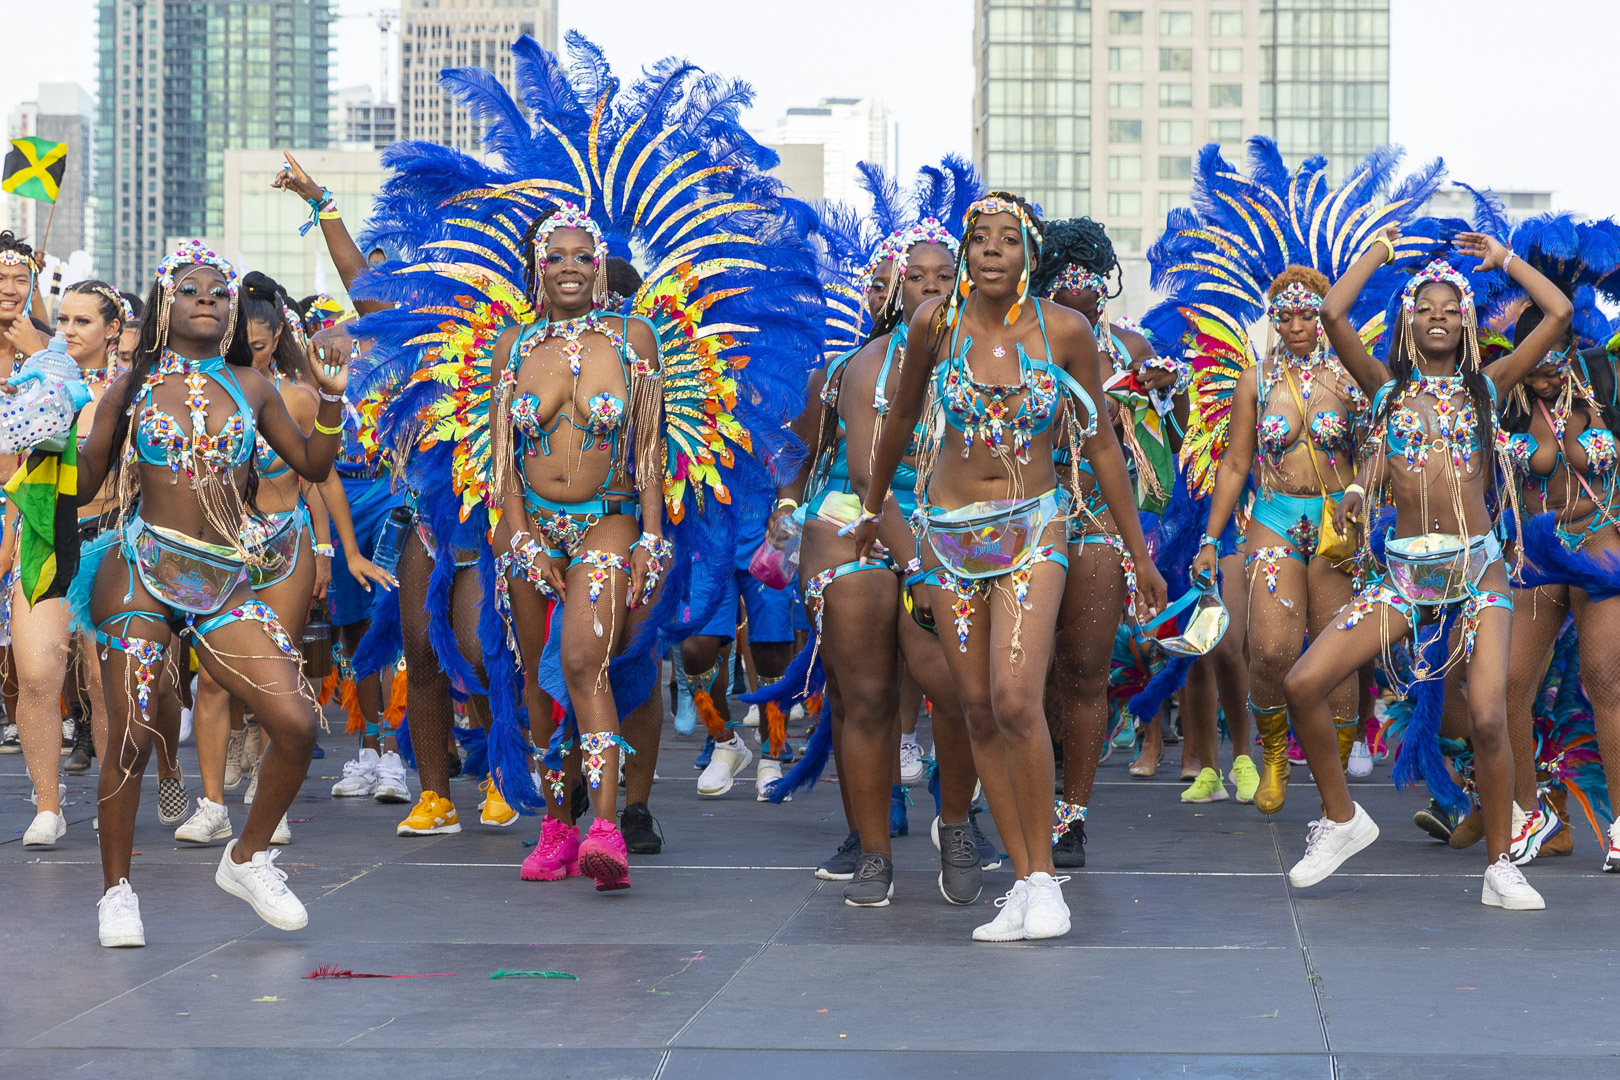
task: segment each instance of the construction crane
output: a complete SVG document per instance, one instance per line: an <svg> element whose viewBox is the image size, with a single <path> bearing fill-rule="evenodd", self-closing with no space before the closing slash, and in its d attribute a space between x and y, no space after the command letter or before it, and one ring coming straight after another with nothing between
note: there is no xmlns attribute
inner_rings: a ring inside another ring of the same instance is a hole
<svg viewBox="0 0 1620 1080"><path fill-rule="evenodd" d="M379 34L379 60L377 88L379 97L379 103L386 104L391 101L391 81L388 77L391 33L399 14L398 8L384 8L365 12L340 12L336 17L340 19L373 19Z"/></svg>

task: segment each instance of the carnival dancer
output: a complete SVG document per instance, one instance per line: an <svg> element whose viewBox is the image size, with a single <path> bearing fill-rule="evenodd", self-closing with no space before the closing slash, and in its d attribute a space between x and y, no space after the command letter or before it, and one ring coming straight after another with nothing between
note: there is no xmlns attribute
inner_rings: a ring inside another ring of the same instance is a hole
<svg viewBox="0 0 1620 1080"><path fill-rule="evenodd" d="M1614 250L1620 227L1610 220L1576 223L1568 214L1533 217L1513 230L1513 251L1576 297L1572 324L1508 398L1501 419L1526 519L1520 545L1525 561L1516 575L1506 718L1513 751L1515 796L1508 855L1516 865L1525 865L1541 853L1568 853L1572 847L1563 800L1568 787L1560 754L1574 748L1537 744L1536 706L1560 630L1571 615L1577 634L1580 681L1590 702L1596 744L1606 778L1620 781L1620 699L1616 699L1612 639L1606 628L1620 618L1620 576L1614 569L1614 552L1620 552L1620 480L1617 476L1616 432L1620 432L1614 365L1604 347L1611 334L1610 319L1598 308L1596 291L1615 301ZM1519 347L1545 319L1541 308L1526 307L1513 324L1513 343ZM1604 840L1606 871L1620 872L1620 830L1611 823ZM1541 770L1560 791L1543 799L1537 780Z"/></svg>
<svg viewBox="0 0 1620 1080"><path fill-rule="evenodd" d="M67 589L51 588L52 573L41 565L40 557L55 552L45 538L54 539L56 498L38 498L39 488L30 482L34 463L24 462L15 476L17 491L9 493L4 564L12 657L18 689L18 707L10 716L18 724L27 768L35 789L38 812L23 837L24 847L53 847L67 832L61 808L59 786L63 732L60 707L65 672L70 672L76 652L84 658L84 686L92 707L85 726L93 726L98 754L105 754L106 724L99 673L88 649L74 650L74 631L88 629L74 624L69 597L75 586L87 593L95 569L86 570L84 561L57 584L72 580ZM106 390L121 331L131 318L120 297L106 282L80 281L66 288L57 315L58 328L83 380L85 400L74 429L75 439L87 436L99 402ZM93 543L100 532L101 514L113 500L105 489L78 511L77 534L61 539L72 547ZM47 339L25 319L12 323L7 339L29 356L47 347ZM31 376L13 376L13 387Z"/></svg>
<svg viewBox="0 0 1620 1080"><path fill-rule="evenodd" d="M1439 692L1448 666L1467 664L1467 691L1476 780L1483 809L1488 863L1481 894L1484 904L1513 909L1541 909L1545 903L1509 859L1513 765L1507 734L1505 701L1512 604L1499 524L1512 513L1513 486L1497 489L1498 509L1493 517L1486 495L1497 486L1491 456L1507 457L1498 443L1497 405L1563 334L1573 307L1558 288L1492 236L1462 232L1453 240L1460 256L1478 260L1478 274L1502 269L1545 314L1517 349L1481 369L1474 285L1445 260L1430 261L1401 291L1385 363L1370 355L1347 315L1376 272L1399 254L1400 229L1383 228L1327 295L1320 313L1331 346L1363 391L1374 389L1365 483L1346 489L1335 524L1340 528L1389 486L1396 519L1384 544L1388 577L1373 571L1355 601L1313 641L1285 679L1285 696L1324 805L1324 816L1310 826L1305 855L1289 872L1297 889L1317 884L1377 837L1379 830L1365 810L1351 800L1339 760L1327 695L1356 669L1411 633L1415 641L1414 678L1423 685L1394 773L1397 783L1422 779L1436 800L1457 803L1462 797L1438 753Z"/></svg>
<svg viewBox="0 0 1620 1080"><path fill-rule="evenodd" d="M246 901L271 925L292 931L308 923L304 906L287 887L268 840L307 773L314 740L315 706L302 681L296 645L247 583L248 566L263 561L242 542L243 521L259 515L250 495L256 434L300 474L315 482L327 475L338 441L348 357L332 357L312 372L320 400L313 437L304 438L271 383L254 370L238 304L239 280L230 263L192 240L163 261L148 298L148 313L133 370L108 391L118 408L102 411L78 459L80 490L94 494L109 475L117 474L119 543L101 561L91 599L108 709L108 744L99 785L101 849L107 890L100 904L101 941L110 946L145 944L137 898L127 879L141 778L152 743L150 715L154 697L172 694L178 673L169 651L179 622L216 680L251 708L269 735L259 793L238 839L227 844L214 879L222 889Z"/></svg>
<svg viewBox="0 0 1620 1080"><path fill-rule="evenodd" d="M1013 940L1062 936L1071 922L1051 860L1053 754L1041 700L1066 565L1066 529L1079 473L1074 464L1061 487L1051 454L1064 436L1089 459L1109 507L1135 508L1118 441L1097 416L1102 393L1092 328L1077 314L1030 296L1030 278L1038 263L1043 225L1026 201L1001 191L976 201L967 219L951 296L923 303L910 322L907 366L878 446L870 489L855 527L858 559L872 559L890 487L933 384L933 406L919 454L919 508L928 544L922 554L934 612L952 614L944 650L967 716L974 758L999 833L1019 878L995 919L973 931L975 940ZM1165 583L1148 556L1138 518L1127 510L1115 517L1136 566L1142 607L1155 612L1165 603Z"/></svg>
<svg viewBox="0 0 1620 1080"><path fill-rule="evenodd" d="M261 517L249 517L243 526L244 545L259 558L249 568L248 580L258 599L269 607L291 639L299 641L313 598L324 593L332 572L329 520L313 487L296 474L260 435L255 442L256 503ZM303 321L280 285L256 270L243 277L240 293L242 319L255 370L273 385L291 417L306 437L313 431L319 398L306 381ZM175 840L196 845L228 840L233 832L225 803L224 776L228 746L240 708L205 667L198 672L193 721L203 793L192 816L175 830ZM284 815L272 836L272 844L291 843L290 829Z"/></svg>
<svg viewBox="0 0 1620 1080"><path fill-rule="evenodd" d="M1243 603L1231 606L1250 660L1248 702L1225 704L1236 755L1249 747L1244 711L1252 715L1263 747L1258 777L1232 770L1240 799L1271 815L1284 806L1289 776L1289 720L1281 685L1309 633L1312 642L1352 593L1347 561L1356 545L1331 527L1333 503L1354 475L1356 438L1368 401L1328 348L1317 312L1331 283L1347 271L1369 220L1377 225L1407 222L1442 180L1442 164L1433 161L1397 183L1400 154L1385 147L1371 153L1336 190L1326 185L1326 159L1312 156L1290 172L1271 139L1249 139L1247 172L1235 170L1212 145L1202 152L1195 172L1196 210L1177 210L1149 254L1155 284L1168 298L1146 315L1145 324L1165 341L1181 341L1194 364L1194 407L1182 453L1193 493L1210 501L1193 576L1212 577L1220 568L1224 593L1245 582ZM1329 699L1342 757L1346 759L1359 731L1358 679L1348 679ZM1355 306L1354 325L1375 331L1392 284L1388 270ZM1247 329L1263 316L1271 323L1270 345L1262 351ZM1207 796L1226 797L1218 773L1202 779Z"/></svg>
<svg viewBox="0 0 1620 1080"><path fill-rule="evenodd" d="M670 537L704 532L711 549L734 550L738 507L723 502L766 487L757 478L731 483L732 470L764 476L791 463L787 391L802 385L806 354L820 343L808 316L818 300L800 216L785 214L776 184L757 169L773 160L735 125L745 89L729 85L723 109L695 90L693 68L672 62L623 93L597 48L571 33L572 68L525 37L514 46L514 72L543 121L533 131L509 95L478 68L444 72L444 82L488 122L486 144L501 146L501 169L429 144L397 144L388 153L394 173L379 202L375 237L406 254L362 282L358 295L402 300L402 307L361 321L377 362L418 369L386 412L381 439L413 443L410 470L438 476L431 522L441 542L456 543L459 529L477 529L486 605L479 628L494 724L489 750L495 781L508 803L522 810L540 806L521 731L518 655L567 715L545 754L545 827L522 875L551 881L584 871L604 892L629 886L627 852L614 816L621 719L648 699L657 677L652 641L669 620L684 568ZM629 314L605 311L607 259L633 248L651 264ZM566 818L563 755L578 743L596 817L583 841ZM746 370L728 371L732 351L750 357ZM580 82L575 95L545 92L572 79ZM709 619L713 607L695 604L692 621ZM547 633L547 596L557 600Z"/></svg>
<svg viewBox="0 0 1620 1080"><path fill-rule="evenodd" d="M806 496L800 574L815 635L811 648L825 667L839 775L859 844L859 859L844 890L845 904L858 907L887 907L893 894L894 869L890 843L891 784L900 742L899 691L903 678L920 687L931 701L942 809L935 829L941 854L939 889L951 904L972 904L981 891L982 863L994 860L992 851L980 851L969 812L976 782L965 724L940 644L910 518L915 509L915 437L898 466L899 483L886 499L889 512L881 531L883 559L862 562L847 526L860 517L878 441L890 419L907 358L907 318L931 297L943 297L955 288L958 240L949 222L961 221L983 189L966 161L948 156L941 166L924 170L908 208L891 180L874 167L861 162L862 183L874 199L865 257L853 292L877 297L875 324L860 348L832 359L801 431L816 424L816 460L800 481L783 489L777 515L793 514Z"/></svg>

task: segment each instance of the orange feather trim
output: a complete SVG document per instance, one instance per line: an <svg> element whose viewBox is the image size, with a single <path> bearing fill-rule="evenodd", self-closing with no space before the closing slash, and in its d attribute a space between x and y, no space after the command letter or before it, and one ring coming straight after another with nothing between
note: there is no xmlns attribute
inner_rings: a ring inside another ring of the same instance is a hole
<svg viewBox="0 0 1620 1080"><path fill-rule="evenodd" d="M390 682L389 700L382 719L384 728L396 731L404 721L406 710L406 691L407 681L404 663L402 661L393 671Z"/></svg>
<svg viewBox="0 0 1620 1080"><path fill-rule="evenodd" d="M366 732L366 719L359 702L357 690L352 680L344 680L341 685L339 700L348 717L344 731L345 735L364 736Z"/></svg>
<svg viewBox="0 0 1620 1080"><path fill-rule="evenodd" d="M786 744L786 716L775 702L769 702L765 704L766 738L772 756L780 756Z"/></svg>
<svg viewBox="0 0 1620 1080"><path fill-rule="evenodd" d="M698 689L693 692L693 700L696 713L703 722L710 736L718 741L726 739L726 721L718 712L709 693L704 690Z"/></svg>
<svg viewBox="0 0 1620 1080"><path fill-rule="evenodd" d="M331 703L338 689L339 681L339 676L335 668L323 678L317 697L318 703L323 706Z"/></svg>

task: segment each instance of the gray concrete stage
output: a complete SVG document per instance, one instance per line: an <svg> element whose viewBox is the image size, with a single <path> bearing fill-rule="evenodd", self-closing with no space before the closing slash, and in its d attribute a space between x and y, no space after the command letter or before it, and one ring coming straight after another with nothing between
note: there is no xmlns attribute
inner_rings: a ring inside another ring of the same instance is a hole
<svg viewBox="0 0 1620 1080"><path fill-rule="evenodd" d="M968 936L1012 878L995 871L980 905L951 908L937 892L926 793L895 850L899 871L894 907L855 911L809 872L842 839L837 788L827 784L781 808L755 803L751 783L716 801L698 800L691 765L698 743L667 734L653 806L667 837L663 856L633 858L631 891L598 896L587 881L522 883L516 868L538 829L529 819L503 831L476 824L474 783L454 783L465 832L445 838L398 839L392 831L404 808L327 796L346 751L332 736L292 814L295 839L281 858L312 919L297 935L272 930L211 882L220 849L180 849L158 822L150 777L134 863L149 945L137 951L98 948L94 903L101 891L86 779L71 779L68 836L55 851L23 851L20 834L32 816L20 755L0 759L0 1077L406 1077L470 1076L695 1078L960 1077L1575 1078L1620 1076L1620 968L1613 923L1620 877L1604 877L1593 832L1578 822L1575 857L1538 861L1530 875L1550 905L1544 913L1506 913L1479 905L1483 845L1463 854L1438 846L1409 825L1415 798L1394 793L1383 765L1357 792L1382 826L1383 838L1339 875L1305 895L1288 889L1283 869L1298 856L1316 802L1300 768L1288 807L1272 822L1234 801L1194 808L1178 804L1174 746L1158 780L1130 781L1122 754L1102 766L1087 867L1066 886L1075 929L1058 943L974 945ZM376 973L455 973L446 979L305 981L322 964ZM489 979L498 968L573 972L580 981Z"/></svg>

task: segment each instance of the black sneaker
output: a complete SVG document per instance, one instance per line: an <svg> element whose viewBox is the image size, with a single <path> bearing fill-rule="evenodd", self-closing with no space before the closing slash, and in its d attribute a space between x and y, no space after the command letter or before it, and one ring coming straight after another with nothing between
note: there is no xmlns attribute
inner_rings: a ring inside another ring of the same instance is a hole
<svg viewBox="0 0 1620 1080"><path fill-rule="evenodd" d="M970 821L973 838L981 861L981 869L987 872L997 869L1002 865L1002 856L995 844L991 843L980 827L979 816L985 809L981 807L973 806L970 809Z"/></svg>
<svg viewBox="0 0 1620 1080"><path fill-rule="evenodd" d="M1083 821L1078 821L1071 824L1067 830L1052 847L1053 863L1055 867L1064 869L1083 868L1086 863L1084 847L1086 840Z"/></svg>
<svg viewBox="0 0 1620 1080"><path fill-rule="evenodd" d="M70 714L61 718L61 726L62 738L59 756L66 757L72 753L77 727L77 717ZM76 702L72 709L78 708Z"/></svg>
<svg viewBox="0 0 1620 1080"><path fill-rule="evenodd" d="M591 807L589 791L584 780L579 778L573 785L570 795L570 811L573 819L576 823L586 816Z"/></svg>
<svg viewBox="0 0 1620 1080"><path fill-rule="evenodd" d="M646 803L633 803L625 805L620 815L620 829L629 852L636 854L661 854L663 838L658 822L651 814Z"/></svg>
<svg viewBox="0 0 1620 1080"><path fill-rule="evenodd" d="M847 906L860 907L889 907L893 892L893 863L889 856L878 853L862 853L855 873L844 889L844 899Z"/></svg>
<svg viewBox="0 0 1620 1080"><path fill-rule="evenodd" d="M1413 822L1430 836L1442 842L1449 842L1456 826L1456 820L1447 810L1435 801L1431 799L1427 807L1421 809L1414 814Z"/></svg>
<svg viewBox="0 0 1620 1080"><path fill-rule="evenodd" d="M454 780L461 778L463 774L463 768L462 759L458 753L447 754L447 779Z"/></svg>
<svg viewBox="0 0 1620 1080"><path fill-rule="evenodd" d="M0 729L0 754L21 754L20 742L17 725L7 722Z"/></svg>
<svg viewBox="0 0 1620 1080"><path fill-rule="evenodd" d="M973 904L982 892L982 874L979 851L975 842L970 822L942 823L938 826L941 849L941 872L938 879L939 888L948 902L958 905Z"/></svg>
<svg viewBox="0 0 1620 1080"><path fill-rule="evenodd" d="M858 832L852 830L833 856L826 860L816 868L815 875L819 880L836 881L848 881L852 879L859 863L862 852L861 844Z"/></svg>
<svg viewBox="0 0 1620 1080"><path fill-rule="evenodd" d="M94 753L91 724L88 718L78 720L72 751L63 766L65 772L72 774L84 774L90 769Z"/></svg>

